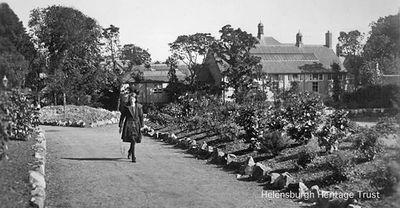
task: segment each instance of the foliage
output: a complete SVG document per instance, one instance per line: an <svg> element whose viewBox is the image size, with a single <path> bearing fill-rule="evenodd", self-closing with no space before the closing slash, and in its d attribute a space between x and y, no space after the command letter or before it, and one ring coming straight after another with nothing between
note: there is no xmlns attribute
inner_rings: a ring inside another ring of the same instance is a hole
<svg viewBox="0 0 400 208"><path fill-rule="evenodd" d="M276 100L275 104L275 108L280 110L276 111L280 114L278 117L281 117L284 122L286 123L284 128L287 132L288 136L297 141L301 143L307 143L309 139L311 139L312 134L316 129L317 125L322 114L323 105L319 97L309 92L295 93L288 91L280 94Z"/></svg>
<svg viewBox="0 0 400 208"><path fill-rule="evenodd" d="M107 110L99 108L96 108L85 106L65 105L67 106L47 106L40 109L40 115L39 119L42 124L51 125L70 126L83 127L87 127L91 125L99 122L110 123L114 123L118 122L119 117L119 113L115 112L111 112Z"/></svg>
<svg viewBox="0 0 400 208"><path fill-rule="evenodd" d="M364 51L364 56L367 61L377 61L382 71L387 74L399 74L400 41L398 37L400 37L400 29L399 14L394 15L389 15L384 17L380 17L376 22L371 22L371 29L370 36L365 45L363 49Z"/></svg>
<svg viewBox="0 0 400 208"><path fill-rule="evenodd" d="M22 140L26 140L28 137L34 130L38 124L38 111L32 104L32 100L27 94L20 91L20 90L15 89L11 91L2 91L0 99L0 114L1 118L0 123L0 158L5 157L6 141L9 139Z"/></svg>
<svg viewBox="0 0 400 208"><path fill-rule="evenodd" d="M366 159L364 160L370 161L374 159L378 153L383 151L383 147L380 143L378 139L379 138L379 134L376 130L372 129L364 129L364 130L354 136L354 147L356 148L357 152L361 154L362 159Z"/></svg>
<svg viewBox="0 0 400 208"><path fill-rule="evenodd" d="M7 3L0 3L0 69L1 67L0 75L2 79L6 75L9 81L9 87L21 87L25 85L25 77L29 71L30 64L33 60L35 55L35 49L32 43L29 36L26 32L21 22L17 16L12 10Z"/></svg>
<svg viewBox="0 0 400 208"><path fill-rule="evenodd" d="M304 168L306 168L308 164L310 164L317 156L317 152L314 151L310 149L305 149L298 153L298 157L297 164Z"/></svg>
<svg viewBox="0 0 400 208"><path fill-rule="evenodd" d="M178 67L177 58L176 56L170 56L166 61L166 63L169 68L168 76L169 78L169 83L166 89L165 90L173 102L178 100L178 98L188 91L188 89L187 85L179 81L176 75L176 71Z"/></svg>
<svg viewBox="0 0 400 208"><path fill-rule="evenodd" d="M231 87L234 89L234 96L239 103L244 99L238 96L241 92L248 92L252 87L256 79L263 77L262 68L260 62L261 58L251 54L250 51L258 43L258 39L246 32L241 30L240 28L236 29L232 28L231 25L225 25L220 31L222 37L212 45L212 52L219 58L218 62L226 68L221 74L227 79L224 79L224 85L226 88Z"/></svg>
<svg viewBox="0 0 400 208"><path fill-rule="evenodd" d="M400 105L400 87L395 85L386 85L382 86L378 85L371 86L360 87L357 91L344 93L343 98L341 102L343 107L352 109L353 108L389 108Z"/></svg>
<svg viewBox="0 0 400 208"><path fill-rule="evenodd" d="M49 78L48 90L58 93L63 93L65 102L65 96L70 97L77 97L77 99L86 95L94 95L99 93L99 85L102 84L100 77L103 75L99 69L100 59L100 51L99 44L101 36L101 29L95 20L72 8L60 6L50 6L50 7L39 9L34 9L31 13L31 18L29 22L30 27L34 36L34 40L38 47L42 45L42 50L46 52L48 58Z"/></svg>
<svg viewBox="0 0 400 208"><path fill-rule="evenodd" d="M364 39L364 34L363 34L357 30L352 30L354 31L349 31L348 33L341 31L338 38L339 43L338 44L338 48L339 56L343 56L347 58L349 56L356 56L361 54L363 45L362 46L363 37Z"/></svg>
<svg viewBox="0 0 400 208"><path fill-rule="evenodd" d="M380 163L379 167L375 167L376 171L369 176L370 180L370 184L376 189L381 191L385 194L390 194L394 192L396 192L396 184L398 187L398 185L400 181L400 167L399 163L395 161L391 161L391 162L382 166Z"/></svg>
<svg viewBox="0 0 400 208"><path fill-rule="evenodd" d="M149 52L147 50L143 49L140 47L133 44L125 44L121 49L121 58L122 60L126 60L130 63L128 63L129 66L138 65L149 64L151 61L151 56Z"/></svg>
<svg viewBox="0 0 400 208"><path fill-rule="evenodd" d="M354 169L355 164L353 160L352 160L350 156L340 152L337 152L333 157L333 158L328 161L328 164L333 172L333 176L335 177L336 182L339 182L351 179L355 176Z"/></svg>
<svg viewBox="0 0 400 208"><path fill-rule="evenodd" d="M273 154L276 155L282 150L288 146L289 142L289 138L284 133L284 132L277 130L278 131L268 132L262 132L262 134L257 139L260 144L261 147L260 152L268 152Z"/></svg>
<svg viewBox="0 0 400 208"><path fill-rule="evenodd" d="M182 35L178 36L175 42L169 43L170 49L173 54L173 56L187 65L189 70L188 83L190 85L194 84L196 77L196 67L199 63L205 56L210 46L214 42L214 38L208 33L197 33L190 35Z"/></svg>
<svg viewBox="0 0 400 208"><path fill-rule="evenodd" d="M350 125L350 121L347 116L348 112L341 110L335 110L330 114L323 116L322 123L318 127L315 134L318 138L319 145L322 147L325 147L326 151L332 152L334 150L338 150L338 145L340 140L345 137L348 132Z"/></svg>

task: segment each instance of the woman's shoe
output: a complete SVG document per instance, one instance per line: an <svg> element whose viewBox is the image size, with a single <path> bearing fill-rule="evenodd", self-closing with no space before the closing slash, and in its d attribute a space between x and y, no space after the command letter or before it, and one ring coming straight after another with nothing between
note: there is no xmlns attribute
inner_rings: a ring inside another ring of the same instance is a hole
<svg viewBox="0 0 400 208"><path fill-rule="evenodd" d="M136 163L136 157L132 157L132 162L135 163Z"/></svg>

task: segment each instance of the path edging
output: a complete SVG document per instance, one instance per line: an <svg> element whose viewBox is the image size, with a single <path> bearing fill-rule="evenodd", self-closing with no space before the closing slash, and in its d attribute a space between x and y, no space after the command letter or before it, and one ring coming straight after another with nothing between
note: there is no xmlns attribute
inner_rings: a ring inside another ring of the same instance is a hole
<svg viewBox="0 0 400 208"><path fill-rule="evenodd" d="M31 197L30 202L32 206L39 208L44 208L45 198L46 197L45 190L46 186L45 177L45 173L46 153L47 147L44 132L42 129L38 128L36 131L35 144L31 147L34 151L34 164L31 170L29 170L29 182L32 188L31 193Z"/></svg>

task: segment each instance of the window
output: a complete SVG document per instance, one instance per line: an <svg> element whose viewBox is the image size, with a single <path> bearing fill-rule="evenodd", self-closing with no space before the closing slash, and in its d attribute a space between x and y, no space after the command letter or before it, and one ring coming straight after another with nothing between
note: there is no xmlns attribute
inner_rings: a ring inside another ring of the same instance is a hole
<svg viewBox="0 0 400 208"><path fill-rule="evenodd" d="M332 74L328 74L328 80L332 80Z"/></svg>
<svg viewBox="0 0 400 208"><path fill-rule="evenodd" d="M312 91L314 92L318 92L319 88L318 90L318 82L312 82Z"/></svg>
<svg viewBox="0 0 400 208"><path fill-rule="evenodd" d="M155 84L154 87L153 91L155 94L159 93L163 93L164 89L163 91L163 87L162 84Z"/></svg>
<svg viewBox="0 0 400 208"><path fill-rule="evenodd" d="M311 80L323 80L323 74L312 74L311 76Z"/></svg>
<svg viewBox="0 0 400 208"><path fill-rule="evenodd" d="M294 81L298 81L299 79L299 78L298 74L293 74L293 79Z"/></svg>

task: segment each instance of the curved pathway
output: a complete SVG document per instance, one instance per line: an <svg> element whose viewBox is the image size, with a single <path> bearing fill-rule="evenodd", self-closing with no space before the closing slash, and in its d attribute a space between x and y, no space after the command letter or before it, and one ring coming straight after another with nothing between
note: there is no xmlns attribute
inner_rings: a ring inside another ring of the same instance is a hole
<svg viewBox="0 0 400 208"><path fill-rule="evenodd" d="M299 204L287 199L271 199L261 196L263 187L255 182L238 181L233 174L224 171L214 165L208 165L204 160L196 160L191 155L183 153L184 151L151 139L144 137L142 143L137 145L137 163L131 163L126 157L127 145L120 142L117 125L112 125L107 127L91 128L78 128L41 126L45 131L47 142L47 163L46 170L47 190L46 207L50 208L71 207L75 208L102 207L147 207L151 208L156 207L205 207L209 208L218 207L240 208L251 207L299 207Z"/></svg>

